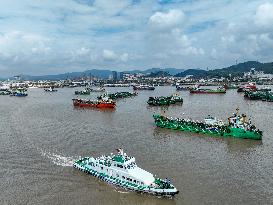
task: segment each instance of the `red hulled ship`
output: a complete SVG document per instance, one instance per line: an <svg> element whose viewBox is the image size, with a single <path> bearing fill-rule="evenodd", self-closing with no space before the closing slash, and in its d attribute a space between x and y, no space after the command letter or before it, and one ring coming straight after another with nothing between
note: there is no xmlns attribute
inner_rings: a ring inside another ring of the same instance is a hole
<svg viewBox="0 0 273 205"><path fill-rule="evenodd" d="M73 103L74 106L81 107L86 107L103 108L115 108L116 104L116 102L111 100L93 100L77 99L72 99Z"/></svg>

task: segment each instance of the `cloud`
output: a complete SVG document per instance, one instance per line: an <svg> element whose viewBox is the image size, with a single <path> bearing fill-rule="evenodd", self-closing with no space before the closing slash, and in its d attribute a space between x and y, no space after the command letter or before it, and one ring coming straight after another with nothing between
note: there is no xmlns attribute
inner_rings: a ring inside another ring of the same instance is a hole
<svg viewBox="0 0 273 205"><path fill-rule="evenodd" d="M112 61L117 59L117 56L114 51L105 49L104 51L103 49L103 54L102 55L105 60L107 60Z"/></svg>
<svg viewBox="0 0 273 205"><path fill-rule="evenodd" d="M150 17L149 19L149 23L151 27L155 29L159 29L163 30L164 29L168 29L179 26L183 23L185 16L183 12L180 10L172 9L167 12L157 12Z"/></svg>
<svg viewBox="0 0 273 205"><path fill-rule="evenodd" d="M272 29L273 15L273 4L267 3L260 5L257 10L255 16L255 22L258 26L271 27Z"/></svg>
<svg viewBox="0 0 273 205"><path fill-rule="evenodd" d="M210 0L202 1L198 0L188 1L173 0L169 1L159 1L155 0L147 1L125 0L83 0L37 1L33 0L19 1L12 0L8 1L0 0L0 76L10 76L20 73L37 75L87 70L92 68L129 70L149 68L155 66L185 68L219 68L233 64L235 60L242 61L249 60L272 61L273 57L273 29L272 25L273 19L273 5L272 1L258 0L251 1L243 0L226 0L220 1Z"/></svg>

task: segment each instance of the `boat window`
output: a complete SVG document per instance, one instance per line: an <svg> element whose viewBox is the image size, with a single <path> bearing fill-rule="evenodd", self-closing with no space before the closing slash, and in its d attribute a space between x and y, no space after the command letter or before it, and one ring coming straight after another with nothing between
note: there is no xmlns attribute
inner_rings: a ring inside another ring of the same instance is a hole
<svg viewBox="0 0 273 205"><path fill-rule="evenodd" d="M103 170L103 167L101 167L101 170Z"/></svg>
<svg viewBox="0 0 273 205"><path fill-rule="evenodd" d="M136 180L133 180L134 183L136 183Z"/></svg>
<svg viewBox="0 0 273 205"><path fill-rule="evenodd" d="M122 179L125 179L124 175L123 177L122 175Z"/></svg>

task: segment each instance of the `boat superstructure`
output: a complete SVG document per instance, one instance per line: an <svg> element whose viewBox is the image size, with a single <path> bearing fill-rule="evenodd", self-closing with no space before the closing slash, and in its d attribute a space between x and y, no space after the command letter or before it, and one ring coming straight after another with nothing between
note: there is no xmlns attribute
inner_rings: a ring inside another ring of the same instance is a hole
<svg viewBox="0 0 273 205"><path fill-rule="evenodd" d="M152 194L162 196L173 196L178 193L178 190L172 185L168 179L163 180L158 178L155 178L154 175L148 172L137 166L136 162L134 157L126 155L122 149L117 149L118 153L107 156L103 156L95 158L93 157L85 157L74 162L74 167L89 174L109 183L123 188L129 190L139 192Z"/></svg>

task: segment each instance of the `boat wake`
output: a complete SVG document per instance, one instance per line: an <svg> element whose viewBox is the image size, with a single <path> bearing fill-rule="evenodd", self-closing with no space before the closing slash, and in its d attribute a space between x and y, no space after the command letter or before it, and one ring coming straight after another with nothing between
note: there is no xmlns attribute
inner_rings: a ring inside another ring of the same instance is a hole
<svg viewBox="0 0 273 205"><path fill-rule="evenodd" d="M45 152L43 151L41 152L42 156L43 156L47 158L53 163L56 165L66 167L72 167L75 160L79 159L81 157L72 157L62 156L62 155L50 152Z"/></svg>
<svg viewBox="0 0 273 205"><path fill-rule="evenodd" d="M131 192L129 191L124 190L126 189L122 189L118 187L113 186L115 187L114 190L119 193L123 194L127 194Z"/></svg>

